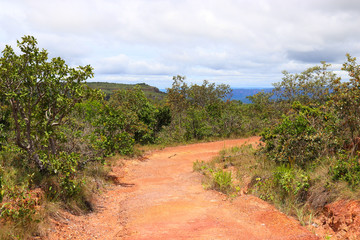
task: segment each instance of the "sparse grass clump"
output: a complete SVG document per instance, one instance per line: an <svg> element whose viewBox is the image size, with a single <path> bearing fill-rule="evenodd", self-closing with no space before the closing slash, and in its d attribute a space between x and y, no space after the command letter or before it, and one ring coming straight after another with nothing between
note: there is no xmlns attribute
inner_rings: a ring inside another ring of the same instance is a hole
<svg viewBox="0 0 360 240"><path fill-rule="evenodd" d="M237 166L241 167L240 163L242 159L246 155L250 153L252 146L250 145L248 146L238 147L234 147L229 149L225 149L220 151L220 155L214 158L210 162L199 161L195 161L193 165L193 170L202 173L205 177L203 180L203 184L205 188L209 189L213 189L232 196L236 195L242 186L242 181L240 181L241 172L240 169L236 168ZM249 160L251 161L247 163L249 166L252 159Z"/></svg>

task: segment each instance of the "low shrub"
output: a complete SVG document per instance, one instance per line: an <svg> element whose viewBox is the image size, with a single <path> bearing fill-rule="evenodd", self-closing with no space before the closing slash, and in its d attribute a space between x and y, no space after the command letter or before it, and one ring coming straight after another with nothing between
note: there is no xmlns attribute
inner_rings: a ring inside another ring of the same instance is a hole
<svg viewBox="0 0 360 240"><path fill-rule="evenodd" d="M213 189L218 190L221 192L226 193L226 194L229 193L233 191L232 176L231 172L228 172L221 169L218 169L217 171L213 173Z"/></svg>
<svg viewBox="0 0 360 240"><path fill-rule="evenodd" d="M332 175L332 179L335 181L341 180L347 182L349 186L352 190L354 190L359 187L360 181L360 165L358 157L352 157L345 154L340 154L334 167L330 167L329 172Z"/></svg>

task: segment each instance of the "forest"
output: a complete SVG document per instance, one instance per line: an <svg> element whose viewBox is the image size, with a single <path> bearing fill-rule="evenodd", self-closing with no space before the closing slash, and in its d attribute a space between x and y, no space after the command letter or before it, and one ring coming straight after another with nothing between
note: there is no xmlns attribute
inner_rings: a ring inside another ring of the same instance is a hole
<svg viewBox="0 0 360 240"><path fill-rule="evenodd" d="M55 207L66 209L76 214L92 211L92 197L105 183L112 155L132 157L141 156L144 146L162 147L170 145L248 136L261 136L263 145L256 149L249 147L225 150L216 161L222 164L195 162L194 169L201 172L209 178L209 186L227 194L236 194L238 187L232 184L232 178L242 178L246 175L250 176L249 191L302 221L329 203L338 199L359 199L360 167L359 161L360 139L360 67L355 58L348 54L342 68L348 75L349 80L343 80L329 69L330 64L323 62L300 73L283 72L283 78L274 84L273 92L261 92L249 97L250 104L228 99L231 89L229 85L211 83L205 80L201 85L188 83L183 75L173 76L172 85L165 94L153 95L146 94L141 85L105 93L85 83L94 76L94 69L90 66L69 67L61 57L50 59L47 51L38 47L36 38L25 35L18 43L18 50L6 45L0 58L0 239L21 239L38 234L42 222L50 216ZM239 176L232 176L225 170L229 164L239 169Z"/></svg>

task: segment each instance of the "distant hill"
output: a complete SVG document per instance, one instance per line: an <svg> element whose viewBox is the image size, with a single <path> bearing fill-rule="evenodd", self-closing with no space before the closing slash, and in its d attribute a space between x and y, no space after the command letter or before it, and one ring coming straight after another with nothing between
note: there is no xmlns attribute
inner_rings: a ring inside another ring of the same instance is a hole
<svg viewBox="0 0 360 240"><path fill-rule="evenodd" d="M162 100L166 95L166 93L162 92L157 88L144 83L132 84L111 83L103 82L88 82L87 85L92 88L95 89L101 89L106 95L107 100L113 92L118 90L131 89L138 85L144 92L147 98L158 101Z"/></svg>
<svg viewBox="0 0 360 240"><path fill-rule="evenodd" d="M239 100L243 102L244 103L252 103L245 97L254 95L262 91L266 92L270 92L274 89L272 88L254 89L246 89L238 88L240 89L234 88L232 92L232 96L231 99L234 100Z"/></svg>
<svg viewBox="0 0 360 240"><path fill-rule="evenodd" d="M165 90L160 90L156 87L144 83L132 84L111 83L103 82L88 82L87 85L92 88L96 89L100 89L106 94L106 98L109 99L110 96L114 91L134 88L137 84L143 90L147 98L157 101L161 101L166 95ZM261 91L267 92L271 92L273 88L253 89L237 88L233 88L231 100L239 100L245 103L251 103L246 97L251 96Z"/></svg>

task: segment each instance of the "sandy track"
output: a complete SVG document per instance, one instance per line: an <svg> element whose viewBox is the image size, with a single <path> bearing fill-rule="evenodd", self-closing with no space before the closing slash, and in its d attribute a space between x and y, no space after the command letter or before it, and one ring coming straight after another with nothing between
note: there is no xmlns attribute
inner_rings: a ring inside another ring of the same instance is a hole
<svg viewBox="0 0 360 240"><path fill-rule="evenodd" d="M115 167L112 173L120 178L120 184L112 187L99 197L97 201L98 205L97 211L85 216L75 216L64 213L60 221L55 222L56 226L51 232L50 239L156 239L244 239L248 240L257 239L316 239L318 238L301 226L298 222L285 216L267 203L251 195L244 195L230 201L217 192L204 190L201 184L201 175L192 171L193 161L198 160L209 160L225 147L230 147L246 143L257 144L260 138L253 137L246 139L231 140L166 148L150 154L145 161L128 161L125 167Z"/></svg>

